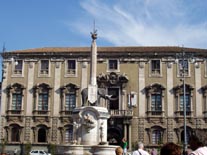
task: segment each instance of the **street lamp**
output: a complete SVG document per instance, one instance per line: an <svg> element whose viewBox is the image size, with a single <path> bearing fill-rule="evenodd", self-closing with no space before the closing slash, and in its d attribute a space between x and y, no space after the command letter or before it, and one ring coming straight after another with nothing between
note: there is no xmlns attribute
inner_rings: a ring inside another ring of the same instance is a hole
<svg viewBox="0 0 207 155"><path fill-rule="evenodd" d="M181 71L181 74L180 75L182 76L183 88L183 107L184 123L184 137L183 152L185 153L187 149L187 135L186 120L186 93L185 78L186 74L185 70L188 70L189 72L188 67L188 61L186 61L190 59L193 64L195 60L193 59L192 55L187 55L184 51L183 49L182 52L183 53L176 54L176 56L182 59L181 64L178 60L177 58L176 60L179 66L179 71Z"/></svg>

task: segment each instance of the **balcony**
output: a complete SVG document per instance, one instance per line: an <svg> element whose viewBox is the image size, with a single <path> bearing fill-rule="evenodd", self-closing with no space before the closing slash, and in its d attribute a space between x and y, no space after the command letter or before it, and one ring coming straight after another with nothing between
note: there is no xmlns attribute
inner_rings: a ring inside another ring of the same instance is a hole
<svg viewBox="0 0 207 155"><path fill-rule="evenodd" d="M176 117L183 117L184 115L184 111L176 111L175 113ZM186 115L187 117L191 117L192 111L186 111Z"/></svg>
<svg viewBox="0 0 207 155"><path fill-rule="evenodd" d="M47 75L49 72L49 70L47 69L41 69L40 72L41 75Z"/></svg>
<svg viewBox="0 0 207 155"><path fill-rule="evenodd" d="M21 115L22 114L22 110L7 110L7 115Z"/></svg>
<svg viewBox="0 0 207 155"><path fill-rule="evenodd" d="M16 118L20 121L24 120L23 119L23 110L7 110L6 113L6 117L7 121L8 121L12 120Z"/></svg>
<svg viewBox="0 0 207 155"><path fill-rule="evenodd" d="M33 113L33 119L34 121L43 120L47 122L51 121L50 120L49 117L50 111L46 110L34 110Z"/></svg>
<svg viewBox="0 0 207 155"><path fill-rule="evenodd" d="M164 111L158 110L154 110L156 111L147 111L147 116L150 117L164 117Z"/></svg>
<svg viewBox="0 0 207 155"><path fill-rule="evenodd" d="M68 116L72 116L73 112L73 110L63 110L65 111L60 111L60 115L61 117Z"/></svg>
<svg viewBox="0 0 207 155"><path fill-rule="evenodd" d="M19 74L17 75L22 74L22 69L15 69L14 72L14 74Z"/></svg>
<svg viewBox="0 0 207 155"><path fill-rule="evenodd" d="M47 110L34 110L33 113L33 115L38 116L48 116L49 115L49 111Z"/></svg>
<svg viewBox="0 0 207 155"><path fill-rule="evenodd" d="M76 69L68 69L67 72L68 75L75 75L76 73Z"/></svg>
<svg viewBox="0 0 207 155"><path fill-rule="evenodd" d="M133 115L133 111L131 110L109 110L109 114L114 117L132 117Z"/></svg>

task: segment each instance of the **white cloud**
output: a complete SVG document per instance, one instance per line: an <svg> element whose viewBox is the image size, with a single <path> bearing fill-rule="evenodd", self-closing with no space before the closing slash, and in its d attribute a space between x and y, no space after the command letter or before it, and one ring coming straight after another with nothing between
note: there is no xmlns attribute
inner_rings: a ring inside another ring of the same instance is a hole
<svg viewBox="0 0 207 155"><path fill-rule="evenodd" d="M196 8L196 1L195 4L189 4L184 1L180 0L131 0L126 2L125 0L115 1L87 0L81 2L81 7L86 11L87 17L92 18L90 19L82 17L81 20L74 21L74 28L78 29L78 31L85 35L88 35L88 32L91 30L92 24L87 23L91 20L95 19L97 24L97 28L99 33L100 38L105 40L110 43L116 46L179 46L183 45L189 47L207 48L207 17L203 17L199 12L197 17L195 17L197 11L193 12L191 10ZM199 3L199 10L203 6ZM205 7L205 4L202 5Z"/></svg>

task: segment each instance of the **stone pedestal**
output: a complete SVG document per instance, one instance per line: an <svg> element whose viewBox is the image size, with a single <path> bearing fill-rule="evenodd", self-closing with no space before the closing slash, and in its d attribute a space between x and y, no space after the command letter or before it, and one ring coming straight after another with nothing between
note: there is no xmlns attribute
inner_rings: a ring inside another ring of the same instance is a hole
<svg viewBox="0 0 207 155"><path fill-rule="evenodd" d="M110 116L107 109L103 107L91 106L87 106L89 107L80 107L75 109L73 113L74 123L76 126L76 128L74 132L74 137L75 137L78 144L83 145L93 145L106 144L107 142L107 120Z"/></svg>

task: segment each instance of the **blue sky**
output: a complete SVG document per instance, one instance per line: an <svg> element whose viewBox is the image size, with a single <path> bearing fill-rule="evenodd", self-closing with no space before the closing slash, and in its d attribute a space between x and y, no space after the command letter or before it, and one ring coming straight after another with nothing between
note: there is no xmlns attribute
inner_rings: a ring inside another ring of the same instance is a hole
<svg viewBox="0 0 207 155"><path fill-rule="evenodd" d="M6 50L9 51L23 49L45 47L63 47L90 46L91 40L90 33L93 29L94 19L96 24L96 29L98 29L98 38L97 42L98 46L180 46L200 48L207 48L207 1L203 0L0 0L0 48L5 44Z"/></svg>

